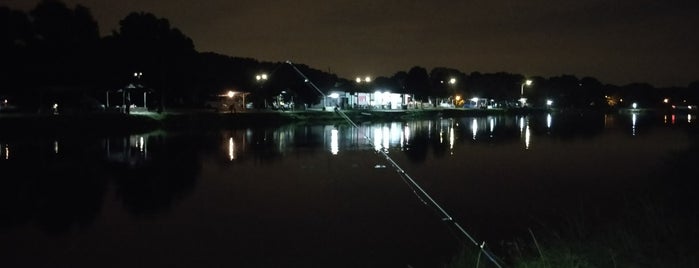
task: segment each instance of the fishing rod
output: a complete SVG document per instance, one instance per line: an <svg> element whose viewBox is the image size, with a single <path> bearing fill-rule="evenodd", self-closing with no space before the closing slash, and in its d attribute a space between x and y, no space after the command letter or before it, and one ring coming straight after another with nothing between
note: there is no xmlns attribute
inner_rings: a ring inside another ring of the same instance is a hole
<svg viewBox="0 0 699 268"><path fill-rule="evenodd" d="M442 208L416 181L411 178L409 174L398 165L388 154L388 150L382 145L381 149L377 150L378 153L382 155L387 162L393 167L403 180L412 189L414 194L426 205L431 205L441 216L442 221L450 223L463 235L472 243L479 248L482 253L498 268L502 268L502 267L491 252L485 248L485 242L479 244L475 238L471 235ZM304 80L304 82L308 84L320 94L323 98L327 97L309 78L294 65L291 61L288 60L284 62L290 65ZM335 111L351 125L356 129L359 130L359 126L342 110L336 108ZM363 135L368 144L373 144L373 140L365 133Z"/></svg>

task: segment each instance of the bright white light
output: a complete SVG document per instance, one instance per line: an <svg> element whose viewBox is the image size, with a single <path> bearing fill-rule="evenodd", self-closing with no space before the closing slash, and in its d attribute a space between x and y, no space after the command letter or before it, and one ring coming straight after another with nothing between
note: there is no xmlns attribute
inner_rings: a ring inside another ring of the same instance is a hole
<svg viewBox="0 0 699 268"><path fill-rule="evenodd" d="M354 80L358 83L361 83L362 81L363 80L359 77L356 77L356 80Z"/></svg>
<svg viewBox="0 0 699 268"><path fill-rule="evenodd" d="M478 132L478 126L477 119L474 118L472 121L471 130L472 128L472 139L475 140L476 140L477 130Z"/></svg>
<svg viewBox="0 0 699 268"><path fill-rule="evenodd" d="M663 103L669 103L669 99L667 98L666 97L663 101Z"/></svg>
<svg viewBox="0 0 699 268"><path fill-rule="evenodd" d="M526 126L525 139L525 149L527 149L528 150L530 146L531 133L530 130L529 125Z"/></svg>
<svg viewBox="0 0 699 268"><path fill-rule="evenodd" d="M472 100L470 101L474 102L478 102L479 98L478 97L474 97L470 99Z"/></svg>
<svg viewBox="0 0 699 268"><path fill-rule="evenodd" d="M59 148L58 141L54 141L54 150L55 154L58 154Z"/></svg>
<svg viewBox="0 0 699 268"><path fill-rule="evenodd" d="M333 155L337 155L339 152L339 139L338 130L336 129L332 129L331 132L331 139L330 150Z"/></svg>
<svg viewBox="0 0 699 268"><path fill-rule="evenodd" d="M382 134L381 129L382 128L378 127L374 129L374 147L376 151L378 151L382 149L381 142Z"/></svg>
<svg viewBox="0 0 699 268"><path fill-rule="evenodd" d="M692 115L690 114L687 115L688 123L691 123L692 117Z"/></svg>
<svg viewBox="0 0 699 268"><path fill-rule="evenodd" d="M547 106L551 106L553 103L553 101L551 100L547 100L546 103Z"/></svg>
<svg viewBox="0 0 699 268"><path fill-rule="evenodd" d="M637 108L637 103L633 102L635 103L632 103L632 108L635 109Z"/></svg>
<svg viewBox="0 0 699 268"><path fill-rule="evenodd" d="M634 113L632 115L632 135L635 136L636 134L636 127L637 115L638 114Z"/></svg>
<svg viewBox="0 0 699 268"><path fill-rule="evenodd" d="M262 74L261 77L263 80L267 80L268 77L267 74Z"/></svg>
<svg viewBox="0 0 699 268"><path fill-rule="evenodd" d="M455 139L454 127L450 127L449 132L449 140L450 150L453 150Z"/></svg>
<svg viewBox="0 0 699 268"><path fill-rule="evenodd" d="M406 143L408 143L410 139L410 133L411 135L410 128L406 125L404 128L404 137L406 141Z"/></svg>
<svg viewBox="0 0 699 268"><path fill-rule="evenodd" d="M552 117L550 113L548 114L547 115L546 121L547 123L547 128L551 128L552 121Z"/></svg>
<svg viewBox="0 0 699 268"><path fill-rule="evenodd" d="M364 81L368 83L369 82L371 82L371 77L367 76L366 76L364 80Z"/></svg>
<svg viewBox="0 0 699 268"><path fill-rule="evenodd" d="M235 149L235 145L234 141L232 137L230 137L229 140L228 148L229 158L230 161L234 160L236 157Z"/></svg>
<svg viewBox="0 0 699 268"><path fill-rule="evenodd" d="M139 145L138 145L140 152L143 152L144 150L145 143L144 138L145 137L141 136L139 138Z"/></svg>
<svg viewBox="0 0 699 268"><path fill-rule="evenodd" d="M229 98L233 98L235 94L236 93L232 91L228 91L227 94L227 95Z"/></svg>
<svg viewBox="0 0 699 268"><path fill-rule="evenodd" d="M533 82L532 80L526 80L525 83L526 86L530 86Z"/></svg>
<svg viewBox="0 0 699 268"><path fill-rule="evenodd" d="M453 84L452 85L456 83L456 79L454 78L450 78L449 83L449 84Z"/></svg>
<svg viewBox="0 0 699 268"><path fill-rule="evenodd" d="M339 98L339 93L331 93L328 97L335 99Z"/></svg>
<svg viewBox="0 0 699 268"><path fill-rule="evenodd" d="M490 133L492 134L494 130L495 122L493 118L490 118Z"/></svg>

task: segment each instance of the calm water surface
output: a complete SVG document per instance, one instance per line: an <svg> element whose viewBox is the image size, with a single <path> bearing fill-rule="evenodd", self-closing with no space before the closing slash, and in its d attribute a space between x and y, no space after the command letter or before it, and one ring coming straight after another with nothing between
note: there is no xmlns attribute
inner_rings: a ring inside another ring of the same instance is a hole
<svg viewBox="0 0 699 268"><path fill-rule="evenodd" d="M384 150L447 210L477 239L487 242L498 256L498 244L526 234L529 228L564 228L582 217L587 225L601 224L621 213L630 197L653 192L648 190L665 183L674 169L683 169L682 156L697 151L697 137L689 131L696 123L691 115L650 115L646 114L576 115L491 116L364 124L357 130L341 124L232 129L210 132L158 132L109 137L77 136L0 137L0 267L408 267L434 267L446 262L459 251L460 237L423 203L375 150Z"/></svg>

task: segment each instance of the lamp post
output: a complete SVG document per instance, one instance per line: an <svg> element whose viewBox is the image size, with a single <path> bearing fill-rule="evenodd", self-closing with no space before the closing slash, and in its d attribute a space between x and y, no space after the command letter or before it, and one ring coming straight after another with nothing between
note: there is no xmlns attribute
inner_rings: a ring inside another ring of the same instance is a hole
<svg viewBox="0 0 699 268"><path fill-rule="evenodd" d="M531 86L533 82L532 80L527 79L526 81L521 84L521 88L520 97L521 106L524 107L526 103L526 97L525 99L523 92L525 84L527 86Z"/></svg>
<svg viewBox="0 0 699 268"><path fill-rule="evenodd" d="M521 97L524 97L523 92L524 87L525 85L528 86L532 86L530 85L534 82L533 81L528 79L523 83L521 85Z"/></svg>
<svg viewBox="0 0 699 268"><path fill-rule="evenodd" d="M257 74L255 77L256 82L260 84L260 91L262 91L262 86L264 82L268 79L268 75L265 73L259 73L261 74ZM264 101L264 107L266 110L267 106L267 101L266 96L262 96ZM244 103L243 105L245 105Z"/></svg>
<svg viewBox="0 0 699 268"><path fill-rule="evenodd" d="M143 97L143 104L144 110L148 111L147 110L147 92L144 88ZM134 77L139 85L140 85L140 81L141 77L143 74L142 72L134 72ZM135 87L137 87L136 84Z"/></svg>
<svg viewBox="0 0 699 268"><path fill-rule="evenodd" d="M372 78L370 76L366 76L363 78L362 78L359 76L357 76L355 80L358 85L359 85L358 88L361 87L361 84L368 84L372 82ZM358 103L358 98L357 96L355 100L355 105L359 104ZM365 100L369 103L370 106L371 104L372 103L368 100ZM361 90L356 90L359 91ZM376 97L375 95L374 97Z"/></svg>

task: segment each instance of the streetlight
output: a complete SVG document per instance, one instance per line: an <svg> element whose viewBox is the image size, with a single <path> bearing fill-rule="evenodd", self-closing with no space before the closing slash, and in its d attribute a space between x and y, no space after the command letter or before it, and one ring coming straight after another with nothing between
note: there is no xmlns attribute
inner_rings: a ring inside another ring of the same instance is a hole
<svg viewBox="0 0 699 268"><path fill-rule="evenodd" d="M355 80L357 84L358 83L362 83L362 82L366 83L370 83L372 80L373 79L369 76L364 76L366 77L362 78L358 76L357 76Z"/></svg>
<svg viewBox="0 0 699 268"><path fill-rule="evenodd" d="M456 78L450 78L448 83L452 85L456 84Z"/></svg>
<svg viewBox="0 0 699 268"><path fill-rule="evenodd" d="M524 87L525 85L527 86L531 86L533 82L533 81L528 79L523 83L521 85L521 97L524 97L523 92Z"/></svg>
<svg viewBox="0 0 699 268"><path fill-rule="evenodd" d="M533 82L533 81L528 79L523 83L521 85L521 90L520 99L521 105L523 108L526 104L527 99L524 97L523 90L525 85L527 86L531 86Z"/></svg>
<svg viewBox="0 0 699 268"><path fill-rule="evenodd" d="M268 79L268 75L265 73L259 73L261 74L257 74L255 77L256 82L260 83L260 91L264 91L262 89L262 83L263 83ZM263 96L264 102L264 107L267 108L267 96ZM242 104L245 105L245 103Z"/></svg>

